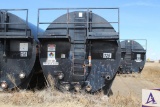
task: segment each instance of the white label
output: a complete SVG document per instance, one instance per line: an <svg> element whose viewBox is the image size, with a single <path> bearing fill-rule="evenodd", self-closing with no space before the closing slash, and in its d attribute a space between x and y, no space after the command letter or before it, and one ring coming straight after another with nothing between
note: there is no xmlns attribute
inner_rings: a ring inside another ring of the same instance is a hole
<svg viewBox="0 0 160 107"><path fill-rule="evenodd" d="M47 52L47 56L48 60L55 60L55 52Z"/></svg>
<svg viewBox="0 0 160 107"><path fill-rule="evenodd" d="M137 59L141 59L141 54L137 54Z"/></svg>
<svg viewBox="0 0 160 107"><path fill-rule="evenodd" d="M20 43L20 46L19 51L28 51L28 43Z"/></svg>
<svg viewBox="0 0 160 107"><path fill-rule="evenodd" d="M79 17L83 17L83 13L81 12L79 12Z"/></svg>
<svg viewBox="0 0 160 107"><path fill-rule="evenodd" d="M48 44L48 51L55 51L55 46L56 48L55 44Z"/></svg>
<svg viewBox="0 0 160 107"><path fill-rule="evenodd" d="M137 54L137 59L134 61L139 62L143 61L141 59L141 54Z"/></svg>
<svg viewBox="0 0 160 107"><path fill-rule="evenodd" d="M27 57L27 52L20 52L20 57Z"/></svg>
<svg viewBox="0 0 160 107"><path fill-rule="evenodd" d="M61 54L61 58L65 58L65 54Z"/></svg>
<svg viewBox="0 0 160 107"><path fill-rule="evenodd" d="M110 53L103 53L103 58L112 58L112 54Z"/></svg>
<svg viewBox="0 0 160 107"><path fill-rule="evenodd" d="M48 60L45 62L43 62L43 65L59 65L59 62L56 62L56 60Z"/></svg>
<svg viewBox="0 0 160 107"><path fill-rule="evenodd" d="M160 97L160 89L146 90L148 89L142 89L142 107L160 107L160 99L159 101Z"/></svg>

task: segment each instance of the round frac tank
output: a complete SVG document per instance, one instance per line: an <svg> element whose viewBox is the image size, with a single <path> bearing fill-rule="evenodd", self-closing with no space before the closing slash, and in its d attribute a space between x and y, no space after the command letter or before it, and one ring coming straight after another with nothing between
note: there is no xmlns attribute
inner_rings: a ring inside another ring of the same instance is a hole
<svg viewBox="0 0 160 107"><path fill-rule="evenodd" d="M121 73L129 73L136 72L140 73L143 69L146 61L146 51L141 44L137 42L134 40L123 40L125 41L121 41L121 51L122 49L121 58L121 62L118 72Z"/></svg>
<svg viewBox="0 0 160 107"><path fill-rule="evenodd" d="M60 89L73 90L79 91L81 89L85 89L91 92L95 92L103 88L108 92L109 91L119 66L121 53L120 48L119 36L110 23L100 16L91 12L81 11L74 11L63 15L59 17L50 24L44 33L44 35L38 37L41 45L40 50L40 60L41 64L44 74L48 81L51 86L54 80L56 87ZM69 22L67 19L67 14L69 18ZM87 19L88 21L90 23L87 23ZM53 77L54 79L49 78Z"/></svg>
<svg viewBox="0 0 160 107"><path fill-rule="evenodd" d="M27 86L31 78L33 71L33 67L35 62L36 56L36 38L34 40L34 37L36 37L36 27L34 25L28 24L22 19L15 15L11 13L5 11L1 11L0 9L0 88L3 89L12 89L16 87L23 88L27 88Z"/></svg>

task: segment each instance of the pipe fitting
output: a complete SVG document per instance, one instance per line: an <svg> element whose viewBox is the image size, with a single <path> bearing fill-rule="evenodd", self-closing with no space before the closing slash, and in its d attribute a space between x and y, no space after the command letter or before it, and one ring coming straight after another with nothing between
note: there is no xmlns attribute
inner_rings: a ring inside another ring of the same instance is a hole
<svg viewBox="0 0 160 107"><path fill-rule="evenodd" d="M81 85L80 84L76 84L74 87L74 88L78 93L81 89Z"/></svg>
<svg viewBox="0 0 160 107"><path fill-rule="evenodd" d="M65 86L65 90L69 91L70 89L70 84L65 84L64 88Z"/></svg>
<svg viewBox="0 0 160 107"><path fill-rule="evenodd" d="M110 75L105 75L105 79L108 80L112 79L111 78Z"/></svg>
<svg viewBox="0 0 160 107"><path fill-rule="evenodd" d="M9 86L8 85L6 81L2 81L1 83L1 87L4 89L5 89Z"/></svg>
<svg viewBox="0 0 160 107"><path fill-rule="evenodd" d="M85 87L86 91L88 91L88 92L92 90L92 86L89 84Z"/></svg>
<svg viewBox="0 0 160 107"><path fill-rule="evenodd" d="M64 78L64 74L63 73L59 73L58 75L58 79L60 79L60 80Z"/></svg>

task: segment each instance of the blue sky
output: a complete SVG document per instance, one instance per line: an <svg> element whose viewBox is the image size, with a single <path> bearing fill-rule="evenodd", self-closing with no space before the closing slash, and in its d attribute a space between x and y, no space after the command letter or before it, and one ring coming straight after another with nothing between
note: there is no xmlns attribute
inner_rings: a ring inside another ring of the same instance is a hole
<svg viewBox="0 0 160 107"><path fill-rule="evenodd" d="M71 7L75 8L82 7L119 7L120 9L120 39L147 39L147 58L153 59L156 60L160 59L160 8L160 0L122 0L73 0L2 0L0 4L0 8L3 9L29 9L29 22L33 23L33 24L37 25L37 12L38 8L66 8Z"/></svg>

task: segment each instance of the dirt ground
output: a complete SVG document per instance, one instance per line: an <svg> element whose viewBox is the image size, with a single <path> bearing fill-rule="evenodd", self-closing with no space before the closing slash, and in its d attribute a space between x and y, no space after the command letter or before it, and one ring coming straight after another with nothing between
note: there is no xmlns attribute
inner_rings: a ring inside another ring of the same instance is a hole
<svg viewBox="0 0 160 107"><path fill-rule="evenodd" d="M142 89L151 89L160 88L160 63L146 63L146 64L141 74L137 74L123 75L117 76L113 84L112 88L114 95L110 97L112 98L113 96L113 99L116 95L120 95L124 97L130 97L128 98L134 100L133 105L135 105L135 107L141 106L142 96ZM123 105L124 103L121 105L124 106L130 107L129 106L128 104L127 106L127 102L125 105Z"/></svg>
<svg viewBox="0 0 160 107"><path fill-rule="evenodd" d="M54 88L45 89L41 91L31 92L33 91L8 92L10 93L2 92L0 92L0 107L139 107L141 106L142 90L143 89L147 89L160 88L160 82L159 84L160 78L160 63L146 63L145 67L142 72L141 74L120 75L117 75L114 82L113 83L112 87L113 95L108 98L107 96L103 95L103 93L98 93L95 95L84 94L84 93L73 94L66 92L64 93L56 91Z"/></svg>

